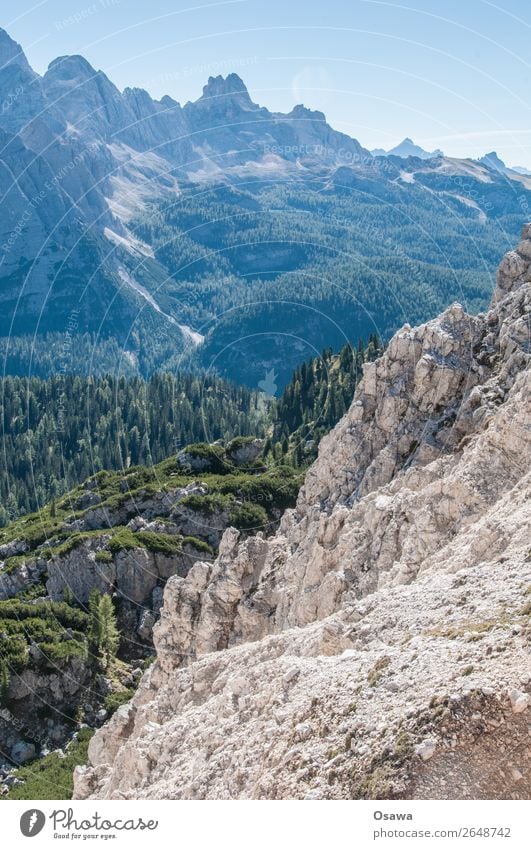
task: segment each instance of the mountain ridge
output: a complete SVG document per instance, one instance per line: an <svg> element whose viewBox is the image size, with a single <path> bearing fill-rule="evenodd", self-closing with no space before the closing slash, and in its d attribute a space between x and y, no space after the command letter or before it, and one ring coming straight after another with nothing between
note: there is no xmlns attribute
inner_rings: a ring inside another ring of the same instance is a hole
<svg viewBox="0 0 531 849"><path fill-rule="evenodd" d="M420 146L415 144L411 138L405 137L402 142L387 151L381 148L378 148L371 151L372 155L387 156L398 156L402 158L407 158L411 156L423 159L429 159L438 157L444 155L441 149L437 149L431 152L427 151Z"/></svg>
<svg viewBox="0 0 531 849"><path fill-rule="evenodd" d="M528 547L531 442L528 427L531 291L531 226L526 224L518 247L502 259L489 312L469 317L457 303L420 328L402 327L381 358L367 364L348 413L320 443L318 459L309 469L295 509L286 511L274 537L242 540L233 528L225 531L216 561L194 565L185 579L171 578L166 586L161 619L155 630L157 661L143 677L133 701L123 706L89 743L89 765L76 769L74 798L241 799L528 798L530 775L526 759L531 681L525 667L530 641L528 596L531 576Z"/></svg>
<svg viewBox="0 0 531 849"><path fill-rule="evenodd" d="M323 113L298 104L288 113L278 113L254 103L238 74L210 78L200 99L182 105L167 96L157 102L144 89L118 89L102 71L97 71L81 56L62 56L52 62L42 78L31 70L20 47L4 33L1 40L6 64L0 71L0 91L7 104L0 117L0 183L4 214L0 220L0 336L8 354L14 338L26 340L28 373L32 365L32 339L58 333L68 348L67 327L94 338L94 358L109 342L123 348L126 360L137 362L144 339L155 340L151 368L193 366L220 368L222 375L255 387L271 367L286 381L295 367L311 353L377 332L385 340L400 326L404 310L415 321L424 320L449 303L464 285L466 306L473 310L485 305L494 272L494 260L521 225L523 202L531 204L531 179L515 172L500 173L473 160L374 157L356 140L330 127ZM273 329L269 343L259 337L264 325ZM374 245L381 245L384 256L375 262ZM467 275L461 274L461 257L468 258Z"/></svg>

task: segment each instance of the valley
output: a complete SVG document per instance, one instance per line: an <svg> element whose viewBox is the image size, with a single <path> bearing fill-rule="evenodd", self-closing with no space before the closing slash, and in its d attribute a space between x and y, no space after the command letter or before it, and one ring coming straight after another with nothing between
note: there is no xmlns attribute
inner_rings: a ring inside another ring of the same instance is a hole
<svg viewBox="0 0 531 849"><path fill-rule="evenodd" d="M184 800L525 799L529 797L530 619L529 489L530 429L531 174L525 166L509 167L491 146L492 129L479 156L447 155L427 132L421 145L385 129L385 149L363 146L374 130L354 113L335 128L323 112L297 102L282 112L261 102L285 103L272 67L271 87L248 87L235 71L206 75L201 95L185 102L124 83L123 68L112 63L121 87L79 53L61 55L33 70L21 45L0 28L0 425L0 800ZM440 114L432 117L444 147L458 144ZM393 102L378 96L374 117L392 122ZM415 138L422 111L415 107L407 116ZM309 103L326 94L320 85L307 89Z"/></svg>
<svg viewBox="0 0 531 849"><path fill-rule="evenodd" d="M67 372L100 374L110 367L118 374L149 376L157 370L200 368L255 389L266 372L274 368L282 388L298 365L330 345L334 350L376 332L385 342L405 321L425 321L457 299L473 314L487 305L499 256L514 242L531 202L531 184L526 174L500 167L495 157L471 160L446 157L438 151L427 158L414 147L374 156L355 139L331 128L323 113L298 105L284 115L254 103L242 80L235 73L209 78L200 98L183 106L168 96L155 101L145 90L126 88L123 92L81 56L60 56L41 77L32 70L21 47L0 31L0 92L24 91L0 115L0 183L5 211L1 225L0 350L9 373L53 376L62 361ZM71 339L80 340L90 356L81 357Z"/></svg>

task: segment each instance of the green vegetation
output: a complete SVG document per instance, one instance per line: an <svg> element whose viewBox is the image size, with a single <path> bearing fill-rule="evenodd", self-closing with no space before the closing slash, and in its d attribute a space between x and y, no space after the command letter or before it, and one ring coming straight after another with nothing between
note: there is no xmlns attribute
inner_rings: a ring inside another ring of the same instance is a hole
<svg viewBox="0 0 531 849"><path fill-rule="evenodd" d="M225 451L219 444L195 443L186 446L186 453L191 459L200 461L202 470L215 474L223 474L227 463Z"/></svg>
<svg viewBox="0 0 531 849"><path fill-rule="evenodd" d="M32 550L47 543L59 555L83 542L84 535L61 535L64 522L82 517L87 510L100 507L111 509L129 499L188 484L192 476L226 478L216 483L217 493L236 495L243 486L242 499L255 500L255 490L260 487L265 500L282 509L293 503L294 488L287 486L283 499L276 481L286 467L304 467L314 458L320 438L338 421L350 404L364 362L378 355L382 347L373 333L366 348L360 341L356 349L345 344L338 355L326 348L322 355L300 365L278 400L266 402L259 394L214 378L161 374L149 379L57 377L44 381L38 379L6 378L0 381L0 413L3 427L5 472L0 481L0 528L12 519L8 538L0 532L0 543L21 536ZM235 467L235 453L258 436L265 437L264 453L243 467ZM227 446L187 440L208 432L210 439L224 439ZM24 562L24 553L7 559L8 570ZM196 502L192 509L217 510L219 506L206 500L200 508ZM38 512L27 512L48 501ZM244 486L241 473L250 475ZM185 449L182 463L178 458L181 449Z"/></svg>
<svg viewBox="0 0 531 849"><path fill-rule="evenodd" d="M135 692L134 688L125 688L125 689L113 692L106 696L104 702L104 707L107 711L108 715L110 716L121 706L131 700Z"/></svg>
<svg viewBox="0 0 531 849"><path fill-rule="evenodd" d="M44 666L51 664L62 664L75 657L85 657L87 649L85 633L88 620L86 613L63 602L38 601L33 603L13 599L0 602L0 663L11 672L19 672L29 664L29 647L35 644L37 651L37 662Z"/></svg>
<svg viewBox="0 0 531 849"><path fill-rule="evenodd" d="M529 206L531 194L501 179L490 182L429 170L409 184L400 179L400 167L386 159L383 174L377 164L366 170L339 169L326 186L320 181L254 181L243 186L212 185L198 195L195 189L186 187L174 205L146 210L136 224L136 236L153 246L157 260L170 271L164 292L179 305L179 320L207 330L205 343L196 354L206 368L214 362L219 372L255 388L264 377L264 363L273 368L280 388L289 380L292 370L301 363L301 349L292 339L305 341L309 353L369 337L376 330L384 341L406 320L415 325L434 316L456 299L471 313L485 307L490 297L493 273L509 242L516 241L523 222L522 197ZM476 204L485 211L485 222L479 220ZM462 197L475 201L468 207Z"/></svg>
<svg viewBox="0 0 531 849"><path fill-rule="evenodd" d="M73 772L76 766L86 763L88 758L88 744L94 732L90 729L84 728L77 733L77 738L68 745L65 758L56 753L52 753L27 765L19 767L13 774L24 783L13 786L7 795L0 798L7 800L58 800L71 799L73 792Z"/></svg>
<svg viewBox="0 0 531 849"><path fill-rule="evenodd" d="M189 509L203 515L210 516L217 512L227 511L230 505L230 499L226 496L218 492L213 492L215 493L202 495L198 494L194 494L184 497L179 503L179 508Z"/></svg>
<svg viewBox="0 0 531 849"><path fill-rule="evenodd" d="M0 706L3 706L7 704L8 699L10 676L9 668L6 661L3 657L0 666Z"/></svg>
<svg viewBox="0 0 531 849"><path fill-rule="evenodd" d="M366 346L360 339L356 349L349 344L343 346L338 354L334 354L331 349L325 349L320 357L315 357L298 367L273 408L274 428L272 438L268 440L264 449L264 455L279 462L283 459L298 467L304 466L315 459L319 442L323 435L329 432L349 408L358 382L361 378L364 363L375 359L382 354L382 345L376 334L372 334Z"/></svg>
<svg viewBox="0 0 531 849"><path fill-rule="evenodd" d="M88 642L92 658L98 658L104 669L108 669L112 660L116 655L119 647L120 637L116 622L116 616L110 595L101 593L95 589L90 593L89 604Z"/></svg>
<svg viewBox="0 0 531 849"><path fill-rule="evenodd" d="M175 535L158 532L146 532L140 531L134 535L136 540L138 540L141 546L152 552L170 556L179 552L182 550L182 537Z"/></svg>
<svg viewBox="0 0 531 849"><path fill-rule="evenodd" d="M231 511L229 519L231 525L241 530L260 530L266 528L268 524L268 515L265 509L261 505L247 503L236 507Z"/></svg>
<svg viewBox="0 0 531 849"><path fill-rule="evenodd" d="M101 469L127 469L138 464L153 465L208 434L208 440L263 433L263 406L256 393L213 376L198 374L157 374L147 381L137 378L54 376L48 379L11 377L0 379L0 420L2 428L3 473L0 479L0 527L22 514L34 511L50 501L49 517L55 520L56 502L75 485ZM207 445L206 451L214 457L216 449Z"/></svg>
<svg viewBox="0 0 531 849"><path fill-rule="evenodd" d="M187 536L182 538L182 543L183 547L188 546L193 547L197 551L201 553L206 554L213 556L214 551L210 545L206 542L195 537L191 536Z"/></svg>

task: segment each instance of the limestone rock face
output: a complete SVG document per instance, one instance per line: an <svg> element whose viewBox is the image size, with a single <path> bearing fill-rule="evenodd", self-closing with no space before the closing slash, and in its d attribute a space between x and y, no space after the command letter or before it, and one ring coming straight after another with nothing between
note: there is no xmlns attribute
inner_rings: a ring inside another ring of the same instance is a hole
<svg viewBox="0 0 531 849"><path fill-rule="evenodd" d="M195 564L186 576L168 580L160 622L154 629L157 661L144 677L134 700L95 735L89 750L90 764L76 772L76 798L393 798L526 798L531 788L526 717L530 700L529 628L530 378L531 226L525 226L520 245L502 260L490 312L471 318L456 304L425 326L399 330L380 359L368 364L348 413L322 442L295 509L286 512L276 536L241 539L234 529L226 530L215 562Z"/></svg>
<svg viewBox="0 0 531 849"><path fill-rule="evenodd" d="M11 760L18 764L33 759L37 747L41 750L63 745L70 739L72 732L68 716L73 713L82 700L90 698L91 675L83 658L75 657L60 665L48 662L35 643L30 649L35 659L40 653L40 662L9 678L9 706L4 704L0 709L0 743L3 754L9 752Z"/></svg>

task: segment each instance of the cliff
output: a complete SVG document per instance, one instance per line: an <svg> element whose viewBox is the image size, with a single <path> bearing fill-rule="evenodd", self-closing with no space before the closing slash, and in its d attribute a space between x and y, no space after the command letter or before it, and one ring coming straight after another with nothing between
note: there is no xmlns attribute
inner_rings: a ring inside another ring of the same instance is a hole
<svg viewBox="0 0 531 849"><path fill-rule="evenodd" d="M136 694L91 740L88 765L75 772L76 798L527 798L531 789L527 709L531 701L529 652L531 572L529 552L530 484L529 390L531 271L531 225L525 226L519 246L502 260L489 313L472 317L456 303L433 321L414 329L406 325L393 337L383 357L367 365L349 412L323 441L294 510L286 511L275 537L240 540L236 530L226 530L215 562L195 564L185 578L173 577L167 583L160 623L155 627L156 662L145 675Z"/></svg>

